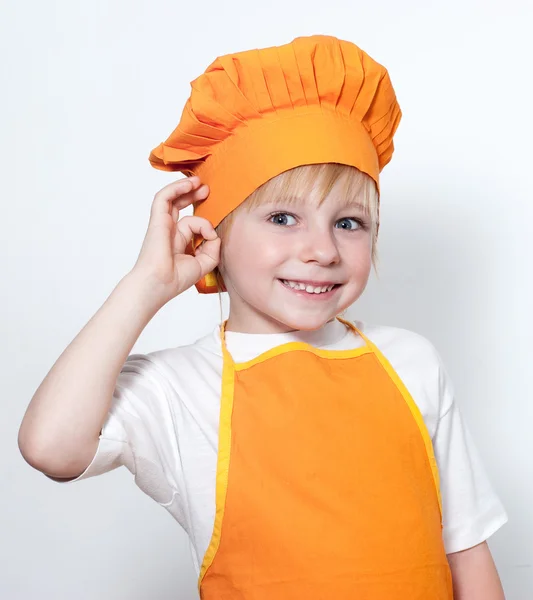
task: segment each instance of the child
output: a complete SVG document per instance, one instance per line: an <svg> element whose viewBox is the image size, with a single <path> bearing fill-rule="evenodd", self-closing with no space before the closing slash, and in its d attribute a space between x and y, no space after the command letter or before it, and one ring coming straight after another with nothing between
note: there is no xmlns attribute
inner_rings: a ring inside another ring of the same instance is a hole
<svg viewBox="0 0 533 600"><path fill-rule="evenodd" d="M491 486L454 400L452 385L436 350L424 337L402 329L348 322L339 316L363 293L375 258L379 221L379 173L390 160L401 113L387 70L355 45L332 36L314 35L277 47L252 50L219 57L194 82L178 127L149 157L154 168L184 172L187 177L164 187L154 198L148 230L136 264L53 367L34 395L20 428L19 445L26 461L53 479L77 481L126 465L140 488L171 513L188 534L202 599L303 599L432 600L467 599L500 600L504 596L486 540L508 519ZM195 283L201 294L227 290L230 300L229 319L192 345L128 355L142 330L161 307ZM195 215L179 219L179 211L193 202Z"/></svg>

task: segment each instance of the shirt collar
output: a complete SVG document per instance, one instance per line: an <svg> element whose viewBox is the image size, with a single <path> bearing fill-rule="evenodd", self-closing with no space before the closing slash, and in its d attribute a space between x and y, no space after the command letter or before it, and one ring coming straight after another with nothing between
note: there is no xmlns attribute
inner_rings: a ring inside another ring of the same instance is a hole
<svg viewBox="0 0 533 600"><path fill-rule="evenodd" d="M315 330L299 330L283 333L266 333L262 334L227 331L225 333L227 347L235 362L241 362L249 360L275 347L292 342L303 342L318 348L325 348L339 342L349 331L347 327L338 320L334 319ZM216 352L221 355L220 325L217 325L210 336L211 340L216 346Z"/></svg>

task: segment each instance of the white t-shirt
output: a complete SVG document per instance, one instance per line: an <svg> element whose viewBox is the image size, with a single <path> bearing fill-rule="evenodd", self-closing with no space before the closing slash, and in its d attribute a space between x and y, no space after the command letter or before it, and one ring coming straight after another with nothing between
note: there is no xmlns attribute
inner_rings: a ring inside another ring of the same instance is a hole
<svg viewBox="0 0 533 600"><path fill-rule="evenodd" d="M212 534L215 515L215 496L222 362L220 335L218 325L212 332L189 345L155 351L148 354L131 354L127 359L118 378L110 411L102 430L96 455L83 474L69 482L79 481L125 465L134 476L137 486L171 513L189 535L193 562L198 574ZM355 325L379 348L392 365L419 407L432 440L440 475L443 510L443 535L446 552L451 553L466 549L484 541L507 521L507 514L491 486L475 446L455 401L452 385L438 353L427 339L411 331L387 326L372 326L355 320ZM301 341L330 350L352 349L364 345L364 340L335 319L316 331L301 331L278 334L257 334L226 332L227 348L236 362L248 361L273 347L292 341Z"/></svg>

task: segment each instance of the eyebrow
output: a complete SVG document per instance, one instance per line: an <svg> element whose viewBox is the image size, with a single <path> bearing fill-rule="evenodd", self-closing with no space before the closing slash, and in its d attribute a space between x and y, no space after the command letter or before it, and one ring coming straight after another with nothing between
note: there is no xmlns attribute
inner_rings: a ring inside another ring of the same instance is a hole
<svg viewBox="0 0 533 600"><path fill-rule="evenodd" d="M299 196L289 195L290 196L276 197L274 196L265 202L267 204L271 204L296 201L298 203L302 203L305 199ZM339 202L342 208L356 208L365 211L367 210L364 205L352 198L348 197L343 197L343 199Z"/></svg>

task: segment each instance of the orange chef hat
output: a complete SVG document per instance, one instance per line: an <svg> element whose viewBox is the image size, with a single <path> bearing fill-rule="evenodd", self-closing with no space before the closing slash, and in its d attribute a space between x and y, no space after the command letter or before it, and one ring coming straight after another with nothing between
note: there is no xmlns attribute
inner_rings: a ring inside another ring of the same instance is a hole
<svg viewBox="0 0 533 600"><path fill-rule="evenodd" d="M256 189L274 176L300 165L332 162L351 165L368 174L375 181L379 197L379 173L391 159L394 150L393 137L402 116L387 70L354 44L328 35L298 37L286 45L238 52L218 57L202 74L191 82L191 94L186 102L179 124L166 140L150 152L149 161L154 168L169 171L179 171L188 176L196 175L211 188L208 198L194 205L194 214L208 219L215 227ZM217 285L212 273L195 285L201 293L217 292ZM203 240L194 239L194 249Z"/></svg>

